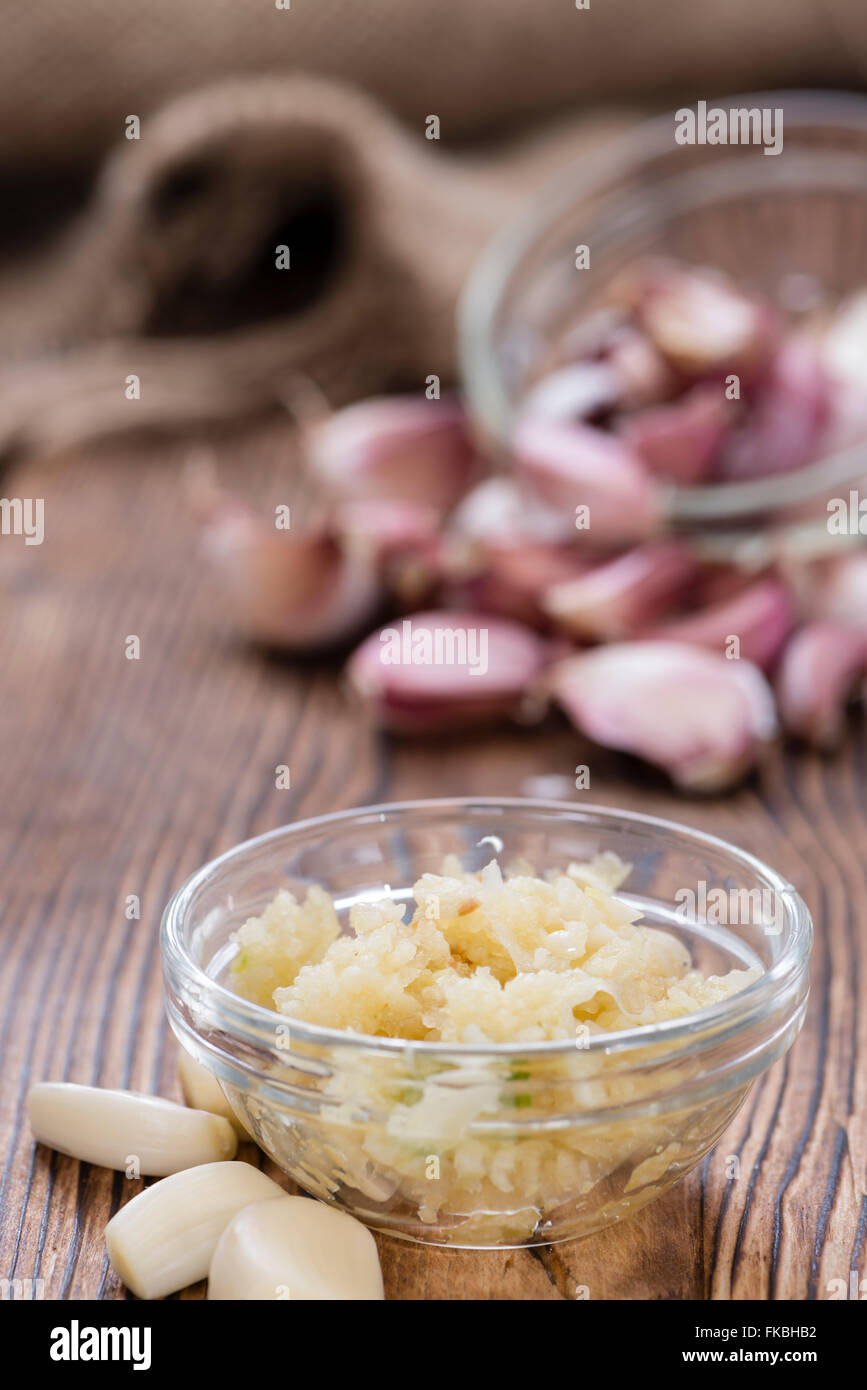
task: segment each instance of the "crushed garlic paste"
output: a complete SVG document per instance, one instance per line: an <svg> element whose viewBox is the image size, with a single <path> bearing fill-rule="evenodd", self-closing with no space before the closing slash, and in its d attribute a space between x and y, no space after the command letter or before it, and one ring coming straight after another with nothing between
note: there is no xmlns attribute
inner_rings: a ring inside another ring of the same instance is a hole
<svg viewBox="0 0 867 1390"><path fill-rule="evenodd" d="M639 923L641 914L615 896L631 868L608 852L540 878L524 863L504 876L496 860L479 873L464 872L456 858L447 858L441 874L424 874L414 885L415 908L408 922L405 905L386 899L356 903L348 913L352 935L342 935L332 898L321 888L312 886L302 903L282 889L260 917L250 919L232 936L239 949L232 966L236 991L253 1001L302 1021L366 1035L465 1044L549 1041L652 1024L686 1015L722 1000L745 987L761 973L757 968L706 977L693 967L687 948L671 934Z"/></svg>

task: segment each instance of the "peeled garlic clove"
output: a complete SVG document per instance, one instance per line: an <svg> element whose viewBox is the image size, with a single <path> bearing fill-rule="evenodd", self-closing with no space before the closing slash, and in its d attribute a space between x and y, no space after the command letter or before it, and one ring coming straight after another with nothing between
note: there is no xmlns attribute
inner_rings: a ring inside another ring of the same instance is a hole
<svg viewBox="0 0 867 1390"><path fill-rule="evenodd" d="M722 385L704 384L694 388L677 401L638 412L626 418L620 428L619 435L652 472L683 485L697 484L709 477L721 447L734 421L734 403L726 401Z"/></svg>
<svg viewBox="0 0 867 1390"><path fill-rule="evenodd" d="M598 744L633 754L664 769L677 785L697 791L721 790L733 784L753 766L764 744L777 732L772 692L758 668L745 661L728 661L721 655L673 643L644 641L599 647L561 663L550 672L551 692L579 730Z"/></svg>
<svg viewBox="0 0 867 1390"><path fill-rule="evenodd" d="M664 358L678 371L695 378L720 371L752 377L764 367L776 335L775 317L768 305L741 291L730 279L713 271L654 261L638 271L628 295L642 327Z"/></svg>
<svg viewBox="0 0 867 1390"><path fill-rule="evenodd" d="M576 519L575 539L602 548L649 539L662 525L664 492L623 442L591 426L557 423L526 417L519 422L513 444L516 473L546 504Z"/></svg>
<svg viewBox="0 0 867 1390"><path fill-rule="evenodd" d="M346 669L351 687L368 703L378 721L386 727L407 732L471 725L520 713L523 697L539 673L547 654L547 646L533 631L502 618L443 610L419 613L371 634L352 656Z"/></svg>
<svg viewBox="0 0 867 1390"><path fill-rule="evenodd" d="M564 366L538 380L524 396L521 405L522 413L556 421L578 421L592 417L615 406L618 400L619 384L617 374L609 364L599 361L581 361Z"/></svg>
<svg viewBox="0 0 867 1390"><path fill-rule="evenodd" d="M237 1135L226 1119L203 1110L189 1109L158 1097L66 1083L45 1083L32 1086L28 1094L28 1110L32 1129L38 1141L81 1161L122 1171L134 1164L138 1176L165 1176L197 1165L232 1158L237 1148Z"/></svg>
<svg viewBox="0 0 867 1390"><path fill-rule="evenodd" d="M821 748L833 748L842 738L846 707L858 684L867 672L867 631L831 622L807 623L794 635L784 650L776 680L776 690L782 723L786 730Z"/></svg>
<svg viewBox="0 0 867 1390"><path fill-rule="evenodd" d="M751 661L766 671L773 666L798 617L797 608L787 587L777 579L767 578L754 583L731 598L687 616L656 627L647 635L654 640L669 642L682 642L709 649L723 655L730 651L738 657Z"/></svg>
<svg viewBox="0 0 867 1390"><path fill-rule="evenodd" d="M383 1281L375 1241L366 1227L352 1217L312 1198L285 1195L277 1201L258 1202L239 1211L224 1229L212 1257L208 1279L208 1300L375 1301L384 1299Z"/></svg>
<svg viewBox="0 0 867 1390"><path fill-rule="evenodd" d="M817 456L821 436L829 417L831 394L829 381L816 345L805 339L791 339L782 345L775 357L766 380L759 384L742 425L733 433L723 449L718 462L717 475L721 481L733 481L788 472L803 467Z"/></svg>
<svg viewBox="0 0 867 1390"><path fill-rule="evenodd" d="M138 1193L109 1222L104 1233L111 1267L127 1287L141 1299L158 1299L205 1278L219 1238L236 1213L251 1204L286 1197L283 1189L260 1171L243 1162L207 1163L172 1175Z"/></svg>
<svg viewBox="0 0 867 1390"><path fill-rule="evenodd" d="M636 635L658 619L689 593L698 579L700 568L687 546L677 540L640 547L601 565L596 566L577 578L555 585L546 591L542 603L544 610L563 630L576 637L594 640L613 640Z"/></svg>
<svg viewBox="0 0 867 1390"><path fill-rule="evenodd" d="M382 593L374 554L369 547L355 545L321 527L298 531L275 529L236 504L224 505L203 530L203 552L217 572L241 629L252 638L290 650L304 650L330 646L353 636L372 619L381 601Z"/></svg>
<svg viewBox="0 0 867 1390"><path fill-rule="evenodd" d="M448 510L465 494L477 470L476 457L462 408L456 397L447 395L436 401L417 395L368 399L341 410L315 425L307 434L308 458L314 476L342 499L403 499L431 506L441 513Z"/></svg>
<svg viewBox="0 0 867 1390"><path fill-rule="evenodd" d="M196 1110L208 1112L226 1119L241 1140L254 1138L236 1115L215 1076L193 1058L184 1048L179 1048L177 1068L186 1104Z"/></svg>

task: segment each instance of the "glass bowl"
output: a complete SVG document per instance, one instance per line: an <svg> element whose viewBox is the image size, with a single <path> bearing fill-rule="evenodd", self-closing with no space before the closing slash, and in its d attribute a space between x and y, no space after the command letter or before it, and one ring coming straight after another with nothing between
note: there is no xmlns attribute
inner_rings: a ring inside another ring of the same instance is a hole
<svg viewBox="0 0 867 1390"><path fill-rule="evenodd" d="M713 107L782 108L784 145L779 155L766 156L760 146L677 145L673 113L649 121L583 159L534 200L530 211L495 238L470 276L459 311L460 359L466 403L478 430L489 445L506 447L517 402L540 370L556 365L556 345L566 329L601 308L612 279L645 256L662 255L716 268L773 300L790 320L832 309L844 295L867 286L867 97L844 94L774 92L713 101ZM740 483L671 488L666 504L671 529L738 532L785 521L821 550L829 547L826 501L867 475L867 440L790 474ZM575 270L575 247L590 247L590 268ZM722 539L723 555L732 538Z"/></svg>
<svg viewBox="0 0 867 1390"><path fill-rule="evenodd" d="M414 1241L477 1248L547 1243L580 1237L632 1214L696 1165L723 1132L757 1076L788 1049L800 1028L807 999L811 922L794 888L756 858L711 836L649 816L550 801L454 799L372 806L284 826L234 848L199 870L173 897L164 914L161 939L168 1017L181 1044L218 1079L233 1108L266 1152L302 1187L382 1231ZM341 923L359 898L411 899L414 880L455 852L474 871L496 854L503 866L520 857L541 872L611 850L633 866L620 896L641 908L646 921L678 935L705 974L760 964L763 974L740 993L698 1013L650 1026L560 1041L486 1046L415 1042L353 1034L299 1022L249 1002L227 988L233 932L285 886L297 894L318 883L335 898Z"/></svg>

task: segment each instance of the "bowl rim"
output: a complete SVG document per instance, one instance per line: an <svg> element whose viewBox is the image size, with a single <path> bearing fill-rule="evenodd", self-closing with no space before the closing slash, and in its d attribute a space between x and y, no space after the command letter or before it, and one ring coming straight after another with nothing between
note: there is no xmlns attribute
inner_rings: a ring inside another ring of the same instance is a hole
<svg viewBox="0 0 867 1390"><path fill-rule="evenodd" d="M453 1059L503 1058L516 1055L549 1058L574 1053L575 1039L477 1044L380 1037L308 1023L248 1001L208 974L189 952L183 934L185 915L199 889L216 873L249 852L311 831L428 811L453 812L456 817L473 809L495 814L499 810L546 812L582 824L626 822L642 829L670 835L727 854L764 879L784 906L790 931L780 956L758 979L727 999L675 1019L591 1036L582 1053L630 1053L657 1043L681 1043L712 1029L715 1037L726 1024L734 1033L766 1015L775 997L808 969L813 933L811 914L796 888L758 857L710 833L650 814L596 804L518 797L479 797L462 796L378 803L325 814L281 825L233 846L197 869L170 898L162 916L159 938L166 988L182 983L215 996L226 1013L220 1025L231 1034L249 1029L252 1034L290 1023L293 1042L338 1048L347 1047L384 1055L416 1054Z"/></svg>
<svg viewBox="0 0 867 1390"><path fill-rule="evenodd" d="M509 221L488 241L471 267L459 297L456 314L459 374L462 397L479 434L502 447L508 444L508 409L499 374L493 366L495 321L506 290L518 266L550 223L583 194L591 196L631 170L639 170L647 161L673 147L672 109L641 121L606 140L594 151L586 152L545 182L526 208ZM826 486L842 486L856 476L860 465L867 468L867 440L817 460L790 475L700 486L666 485L664 493L667 514L676 525L715 520L739 523L810 500ZM784 89L732 94L713 99L713 107L781 105L794 128L847 126L867 135L867 94L853 91ZM728 164L745 157L736 152L727 156Z"/></svg>

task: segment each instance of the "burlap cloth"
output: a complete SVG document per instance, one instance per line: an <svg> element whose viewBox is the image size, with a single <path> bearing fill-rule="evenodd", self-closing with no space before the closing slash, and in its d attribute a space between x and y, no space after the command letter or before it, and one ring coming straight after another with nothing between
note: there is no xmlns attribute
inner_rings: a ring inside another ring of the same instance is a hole
<svg viewBox="0 0 867 1390"><path fill-rule="evenodd" d="M623 104L671 89L683 100L768 84L822 82L860 87L867 57L867 12L860 0L684 0L595 0L582 12L569 0L418 0L293 0L288 13L272 4L95 0L42 0L6 14L0 89L0 166L6 170L94 158L112 144L85 216L29 265L7 268L0 282L0 449L57 449L115 429L174 426L234 416L284 397L298 371L314 376L334 402L455 372L453 311L461 283L484 242L559 168L609 137L629 119ZM511 133L521 118L605 95L605 114L573 115L529 136ZM141 380L141 397L132 410L123 383L133 374ZM125 117L141 116L141 139L123 138ZM439 116L442 140L424 139L425 118ZM276 247L290 246L291 269L276 270ZM453 140L485 132L484 152ZM230 71L237 75L195 91L198 83Z"/></svg>

